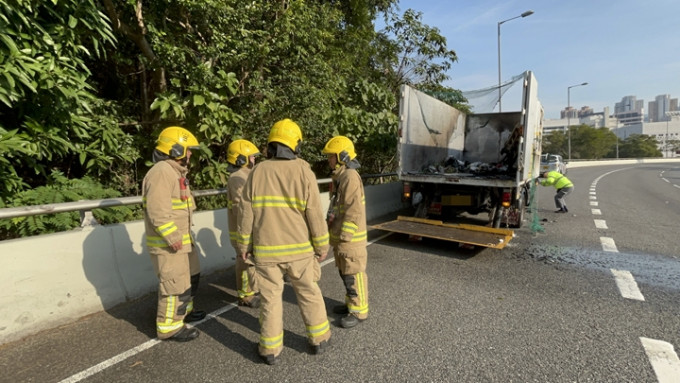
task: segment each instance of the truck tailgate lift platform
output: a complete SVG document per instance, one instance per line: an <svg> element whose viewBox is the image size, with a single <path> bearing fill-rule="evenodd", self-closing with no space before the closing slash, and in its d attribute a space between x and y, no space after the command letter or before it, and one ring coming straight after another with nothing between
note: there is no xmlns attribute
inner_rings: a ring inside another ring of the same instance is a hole
<svg viewBox="0 0 680 383"><path fill-rule="evenodd" d="M505 247L513 237L513 230L465 224L455 224L445 223L441 221L410 217L400 216L396 220L371 226L372 229L376 229L450 241L458 242L477 246L501 249Z"/></svg>

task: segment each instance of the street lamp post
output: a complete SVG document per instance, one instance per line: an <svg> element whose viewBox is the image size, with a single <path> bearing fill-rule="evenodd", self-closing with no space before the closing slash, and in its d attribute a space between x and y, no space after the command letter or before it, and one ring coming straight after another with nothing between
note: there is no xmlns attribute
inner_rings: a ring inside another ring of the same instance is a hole
<svg viewBox="0 0 680 383"><path fill-rule="evenodd" d="M567 112L568 122L567 126L568 138L568 160L571 161L571 142L570 121L571 108L570 101L570 89L574 87L589 85L587 84L589 83L585 82L584 83L573 85L568 87L568 105Z"/></svg>
<svg viewBox="0 0 680 383"><path fill-rule="evenodd" d="M664 151L666 159L668 156L669 158L668 151L668 142L669 128L669 124L670 116L667 111L666 114L666 133L664 141Z"/></svg>
<svg viewBox="0 0 680 383"><path fill-rule="evenodd" d="M523 18L531 15L534 13L531 9L518 16L498 22L497 28L498 44L498 84L499 98L498 102L499 106L499 114L501 111L501 100L502 96L501 85L501 39L501 24L521 17Z"/></svg>

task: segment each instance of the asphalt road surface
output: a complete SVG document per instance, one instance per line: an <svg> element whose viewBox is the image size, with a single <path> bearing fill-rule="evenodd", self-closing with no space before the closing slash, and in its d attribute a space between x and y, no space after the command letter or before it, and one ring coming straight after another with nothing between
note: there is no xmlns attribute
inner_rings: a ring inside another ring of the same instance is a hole
<svg viewBox="0 0 680 383"><path fill-rule="evenodd" d="M320 284L333 325L331 346L322 356L308 354L304 328L291 286L284 290L284 349L279 366L261 364L257 352L258 310L236 307L233 269L204 277L195 305L212 314L195 326L202 332L198 339L188 343L160 342L155 339L155 294L64 326L0 347L0 382L450 382L680 382L680 362L675 352L680 343L680 254L677 225L680 214L680 168L658 165L638 165L578 168L570 169L567 176L575 182L575 191L567 197L570 214L554 214L553 189L539 187L524 225L505 250L459 248L455 243L432 240L413 242L404 235L371 230L368 269L370 305L369 319L352 329L341 329L329 308L344 301L342 284L332 262L324 263Z"/></svg>

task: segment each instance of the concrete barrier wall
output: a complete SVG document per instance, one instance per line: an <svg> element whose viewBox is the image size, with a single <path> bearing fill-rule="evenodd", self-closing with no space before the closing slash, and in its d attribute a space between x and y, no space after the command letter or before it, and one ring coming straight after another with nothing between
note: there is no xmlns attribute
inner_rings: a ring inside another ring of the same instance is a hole
<svg viewBox="0 0 680 383"><path fill-rule="evenodd" d="M120 224L88 227L66 232L5 241L0 241L0 259L2 263L0 270L0 345L34 333L74 321L83 316L98 312L157 290L158 283L149 257L143 244L144 226L142 220ZM229 241L226 208L212 211L203 211L195 213L193 230L201 255L201 268L204 275L233 266L236 254ZM400 200L401 184L397 182L366 187L367 216L369 220L401 209L402 204ZM328 193L322 193L323 210L327 209L329 202Z"/></svg>
<svg viewBox="0 0 680 383"><path fill-rule="evenodd" d="M596 160L598 161L590 160L587 161L573 160L567 163L567 169L581 167L600 166L615 165L638 164L663 163L671 163L680 164L680 158L651 158L649 159L616 159Z"/></svg>
<svg viewBox="0 0 680 383"><path fill-rule="evenodd" d="M105 310L123 302L137 298L157 289L157 281L148 255L143 245L144 226L141 220L113 225L93 226L66 232L0 242L0 345L34 333L74 321L80 317ZM229 242L226 209L211 211L203 211L195 214L193 230L200 250L202 274L207 274L233 266L235 253ZM397 182L366 187L367 216L370 220L401 209L401 184ZM570 161L568 168L592 166L649 163L680 163L680 159L581 161ZM328 205L328 193L322 193L322 200L324 212Z"/></svg>

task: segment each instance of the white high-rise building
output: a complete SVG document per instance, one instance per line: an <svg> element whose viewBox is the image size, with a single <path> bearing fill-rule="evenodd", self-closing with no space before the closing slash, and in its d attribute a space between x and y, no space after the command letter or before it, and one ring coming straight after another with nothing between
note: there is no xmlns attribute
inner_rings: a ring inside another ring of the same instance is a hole
<svg viewBox="0 0 680 383"><path fill-rule="evenodd" d="M655 122L668 121L669 119L665 112L674 111L677 109L677 99L671 99L670 94L656 96L655 101L650 101L648 108L648 118L649 122Z"/></svg>

